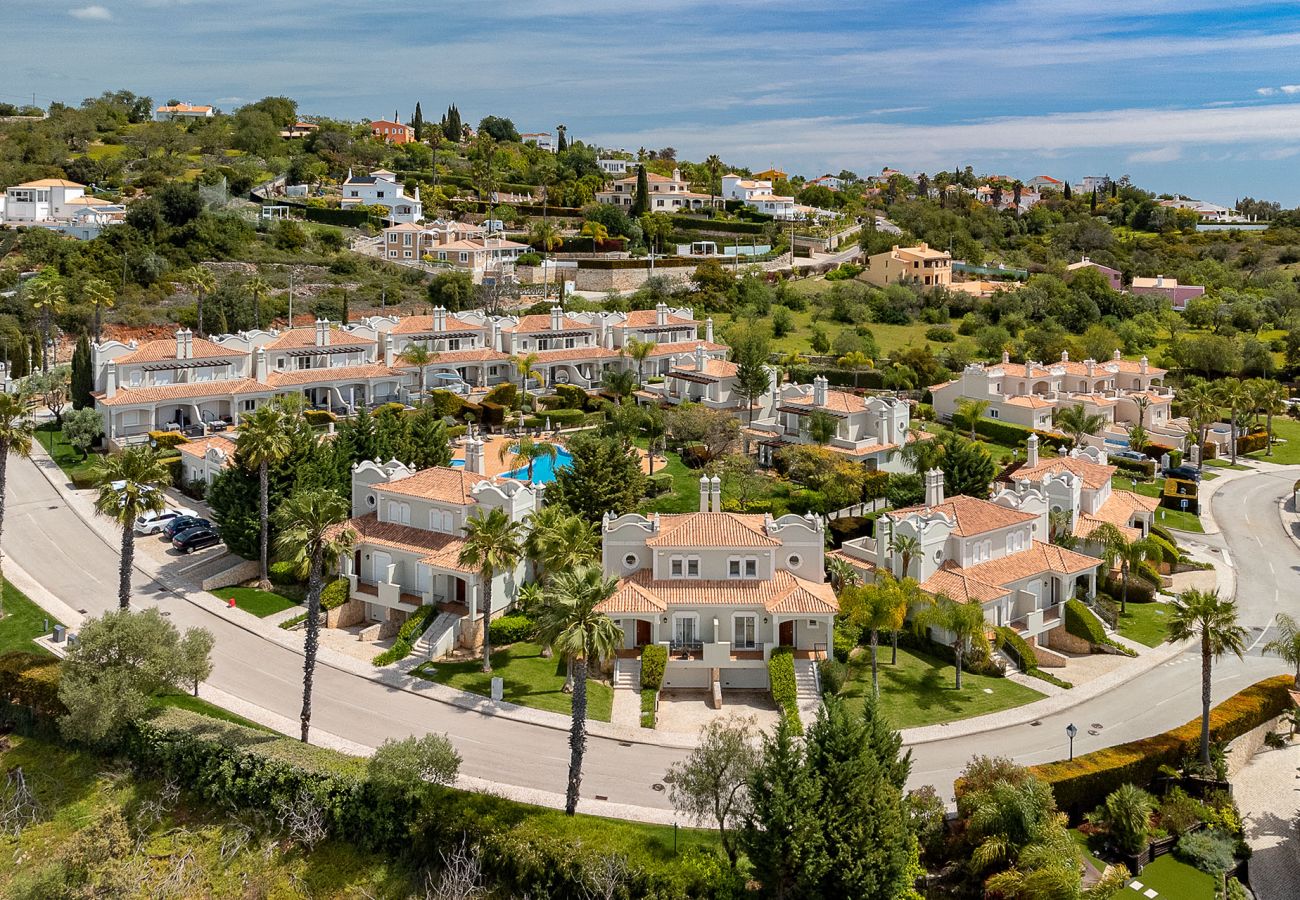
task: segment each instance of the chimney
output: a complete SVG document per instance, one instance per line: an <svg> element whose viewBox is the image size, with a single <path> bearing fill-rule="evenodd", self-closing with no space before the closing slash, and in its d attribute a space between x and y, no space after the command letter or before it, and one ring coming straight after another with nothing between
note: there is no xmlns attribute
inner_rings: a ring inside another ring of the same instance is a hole
<svg viewBox="0 0 1300 900"><path fill-rule="evenodd" d="M1069 350L1062 350L1060 360L1063 364L1069 362Z"/></svg>
<svg viewBox="0 0 1300 900"><path fill-rule="evenodd" d="M551 329L555 331L561 330L563 326L563 312L560 306L552 306L550 311L551 319Z"/></svg>
<svg viewBox="0 0 1300 900"><path fill-rule="evenodd" d="M176 341L175 356L178 360L187 358L186 351L185 329L178 329L175 335Z"/></svg>
<svg viewBox="0 0 1300 900"><path fill-rule="evenodd" d="M819 407L825 406L827 399L827 390L828 382L825 377L820 375L814 378L813 385L813 405Z"/></svg>
<svg viewBox="0 0 1300 900"><path fill-rule="evenodd" d="M188 359L194 357L194 340L193 331L187 328L185 332L186 358Z"/></svg>
<svg viewBox="0 0 1300 900"><path fill-rule="evenodd" d="M714 323L712 317L708 317L705 322L705 338L706 342L713 343L714 341Z"/></svg>
<svg viewBox="0 0 1300 900"><path fill-rule="evenodd" d="M1095 360L1089 359L1085 361L1086 375L1090 378L1094 376L1095 366Z"/></svg>
<svg viewBox="0 0 1300 900"><path fill-rule="evenodd" d="M484 448L483 442L476 437L467 440L465 446L465 472L482 476L486 475L485 467Z"/></svg>
<svg viewBox="0 0 1300 900"><path fill-rule="evenodd" d="M1141 374L1146 375L1149 373L1149 362L1148 357L1145 355L1140 358L1139 365Z"/></svg>
<svg viewBox="0 0 1300 900"><path fill-rule="evenodd" d="M394 366L395 357L392 336L386 333L384 336L384 345L383 349L384 357L384 365L390 367Z"/></svg>
<svg viewBox="0 0 1300 900"><path fill-rule="evenodd" d="M666 326L667 322L667 305L661 301L656 304L656 326L661 327Z"/></svg>
<svg viewBox="0 0 1300 900"><path fill-rule="evenodd" d="M678 182L682 181L680 169L675 167L673 171L673 181Z"/></svg>
<svg viewBox="0 0 1300 900"><path fill-rule="evenodd" d="M1039 440L1036 434L1031 434L1027 440L1027 449L1026 468L1033 468L1037 466L1039 462Z"/></svg>
<svg viewBox="0 0 1300 900"><path fill-rule="evenodd" d="M1158 288L1164 288L1164 275L1157 275L1156 280L1155 286Z"/></svg>
<svg viewBox="0 0 1300 900"><path fill-rule="evenodd" d="M328 346L329 342L329 322L323 319L317 318L315 322L315 346L322 347Z"/></svg>
<svg viewBox="0 0 1300 900"><path fill-rule="evenodd" d="M706 365L706 357L704 347L698 344L695 350L695 371L703 375Z"/></svg>
<svg viewBox="0 0 1300 900"><path fill-rule="evenodd" d="M447 311L445 307L439 306L434 308L433 313L433 329L440 332L446 330L446 321Z"/></svg>
<svg viewBox="0 0 1300 900"><path fill-rule="evenodd" d="M703 513L709 511L710 488L710 481L708 475L702 475L699 480L699 494L700 498L699 511Z"/></svg>
<svg viewBox="0 0 1300 900"><path fill-rule="evenodd" d="M117 364L115 360L109 360L106 365L106 375L105 394L106 398L111 398L115 397L117 389Z"/></svg>
<svg viewBox="0 0 1300 900"><path fill-rule="evenodd" d="M266 353L263 347L257 347L254 359L254 364L253 379L261 383L267 383Z"/></svg>
<svg viewBox="0 0 1300 900"><path fill-rule="evenodd" d="M1003 365L1009 364L1009 351L1003 349L1001 361Z"/></svg>
<svg viewBox="0 0 1300 900"><path fill-rule="evenodd" d="M935 468L925 473L925 505L930 508L944 503L944 476L942 470Z"/></svg>
<svg viewBox="0 0 1300 900"><path fill-rule="evenodd" d="M720 495L721 487L721 482L720 477L715 475L710 479L710 512L721 512L721 499Z"/></svg>
<svg viewBox="0 0 1300 900"><path fill-rule="evenodd" d="M1033 367L1033 362L1027 358L1024 365L1024 373L1026 377L1032 377Z"/></svg>
<svg viewBox="0 0 1300 900"><path fill-rule="evenodd" d="M1119 362L1122 358L1120 349L1116 348L1113 353L1112 359Z"/></svg>

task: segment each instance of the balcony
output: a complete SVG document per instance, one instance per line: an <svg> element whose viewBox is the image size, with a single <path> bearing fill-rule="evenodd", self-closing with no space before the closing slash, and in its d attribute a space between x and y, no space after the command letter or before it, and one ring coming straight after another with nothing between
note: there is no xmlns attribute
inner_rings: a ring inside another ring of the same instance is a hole
<svg viewBox="0 0 1300 900"><path fill-rule="evenodd" d="M348 576L351 585L350 594L352 598L393 609L399 609L409 611L425 604L425 597L403 591L401 585L389 582L376 582L364 581L354 576Z"/></svg>
<svg viewBox="0 0 1300 900"><path fill-rule="evenodd" d="M730 642L672 641L668 643L669 664L706 667L719 667L725 665L732 667L737 663L746 663L750 665L763 665L773 649L773 645L757 642L733 647Z"/></svg>
<svg viewBox="0 0 1300 900"><path fill-rule="evenodd" d="M1050 630L1060 624L1063 606L1058 605L1044 609L1035 609L1010 621L1009 625L1020 634L1028 636L1034 636Z"/></svg>

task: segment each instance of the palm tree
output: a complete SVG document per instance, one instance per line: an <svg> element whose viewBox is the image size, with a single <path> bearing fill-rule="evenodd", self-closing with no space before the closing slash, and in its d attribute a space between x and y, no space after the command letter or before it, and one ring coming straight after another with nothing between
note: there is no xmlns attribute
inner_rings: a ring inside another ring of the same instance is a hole
<svg viewBox="0 0 1300 900"><path fill-rule="evenodd" d="M477 570L483 587L482 635L483 649L482 672L491 672L491 646L489 625L491 620L493 579L497 573L513 572L521 557L524 526L522 522L513 522L502 509L493 509L485 515L478 513L468 520L463 544L458 560L460 565Z"/></svg>
<svg viewBox="0 0 1300 900"><path fill-rule="evenodd" d="M561 246L563 242L560 231L554 223L537 221L531 225L529 233L529 241L532 245L541 247L544 252L549 252Z"/></svg>
<svg viewBox="0 0 1300 900"><path fill-rule="evenodd" d="M838 431L838 421L824 410L816 409L804 421L804 427L809 438L818 445L823 446L829 443L836 435Z"/></svg>
<svg viewBox="0 0 1300 900"><path fill-rule="evenodd" d="M961 690L963 661L966 655L982 643L987 643L985 636L986 624L981 606L977 603L964 603L956 602L944 595L939 595L934 604L916 613L913 617L914 626L920 634L933 627L945 631L952 636L956 667L955 688Z"/></svg>
<svg viewBox="0 0 1300 900"><path fill-rule="evenodd" d="M858 629L870 631L870 644L873 695L878 697L879 693L877 662L880 630L895 632L903 626L908 611L906 598L898 591L892 577L886 576L881 580L871 584L851 586L843 590L840 596L841 605L847 617Z"/></svg>
<svg viewBox="0 0 1300 900"><path fill-rule="evenodd" d="M853 370L855 389L859 386L859 374L873 365L873 360L861 351L854 350L838 358L835 364L840 368Z"/></svg>
<svg viewBox="0 0 1300 900"><path fill-rule="evenodd" d="M545 562L553 555L552 545L566 518L570 515L564 507L552 504L536 509L527 516L527 534L522 545L526 556L533 562L535 578L544 581L550 572Z"/></svg>
<svg viewBox="0 0 1300 900"><path fill-rule="evenodd" d="M552 537L545 545L544 564L546 572L557 573L572 571L586 564L592 564L599 560L601 553L601 542L594 525L578 515L566 515L558 524Z"/></svg>
<svg viewBox="0 0 1300 900"><path fill-rule="evenodd" d="M102 313L103 308L111 309L115 304L116 295L112 287L105 280L98 278L90 278L82 285L81 292L84 299L92 303L94 307L94 339L97 344L101 339Z"/></svg>
<svg viewBox="0 0 1300 900"><path fill-rule="evenodd" d="M639 387L643 383L644 371L644 365L647 359L654 354L657 348L657 342L650 340L640 340L632 337L624 347L626 354L631 357L636 364L637 383Z"/></svg>
<svg viewBox="0 0 1300 900"><path fill-rule="evenodd" d="M1234 601L1220 597L1218 591L1189 590L1182 593L1173 601L1169 624L1169 632L1171 641L1181 641L1199 638L1201 643L1202 669L1202 721L1200 753L1202 765L1210 766L1210 743L1209 722L1211 703L1212 664L1214 660L1228 653L1233 653L1240 659L1243 655L1246 630L1237 623L1238 608Z"/></svg>
<svg viewBox="0 0 1300 900"><path fill-rule="evenodd" d="M1055 425L1058 430L1071 438L1073 447L1082 447L1085 437L1096 433L1106 426L1106 418L1099 414L1089 414L1081 403L1071 406L1058 409L1055 414Z"/></svg>
<svg viewBox="0 0 1300 900"><path fill-rule="evenodd" d="M889 552L900 555L902 564L900 577L904 578L911 577L910 568L911 561L922 553L922 548L919 539L910 535L894 533L891 538L888 547Z"/></svg>
<svg viewBox="0 0 1300 900"><path fill-rule="evenodd" d="M979 421L990 406L991 401L967 398L958 401L954 420L959 419L969 426L969 440L976 441L976 429Z"/></svg>
<svg viewBox="0 0 1300 900"><path fill-rule="evenodd" d="M1240 379L1231 378L1218 381L1211 390L1211 394L1220 405L1229 408L1231 429L1231 461L1235 466L1238 456L1239 415L1250 408L1252 400L1250 388Z"/></svg>
<svg viewBox="0 0 1300 900"><path fill-rule="evenodd" d="M511 357L509 361L521 378L520 387L521 394L527 394L527 381L531 378L537 379L540 385L544 385L545 380L542 372L535 368L541 357L537 353L530 352L526 354L517 354Z"/></svg>
<svg viewBox="0 0 1300 900"><path fill-rule="evenodd" d="M1209 385L1204 383L1197 383L1180 391L1180 398L1199 449L1204 447L1209 426L1219 418L1219 405ZM1203 455L1198 453L1198 470L1203 469L1204 462Z"/></svg>
<svg viewBox="0 0 1300 900"><path fill-rule="evenodd" d="M1122 582L1121 615L1126 614L1127 595L1130 572L1145 560L1152 557L1159 558L1163 552L1159 545L1148 538L1129 539L1119 527L1110 523L1103 523L1091 531L1088 536L1089 541L1100 545L1104 559L1108 567L1112 569L1119 566Z"/></svg>
<svg viewBox="0 0 1300 900"><path fill-rule="evenodd" d="M258 585L263 591L270 588L268 556L269 544L269 467L284 460L290 452L291 446L283 409L275 403L262 406L242 419L237 440L238 455L244 465L257 470L259 481L260 572Z"/></svg>
<svg viewBox="0 0 1300 900"><path fill-rule="evenodd" d="M580 231L580 236L590 238L592 242L592 253L595 254L597 245L603 243L609 239L609 233L607 228L603 223L595 221L587 221L583 225Z"/></svg>
<svg viewBox="0 0 1300 900"><path fill-rule="evenodd" d="M601 385L604 390L621 399L628 397L634 392L637 386L637 375L630 369L611 369L603 371Z"/></svg>
<svg viewBox="0 0 1300 900"><path fill-rule="evenodd" d="M918 424L914 422L909 427L909 438L899 452L902 460L910 467L911 471L921 473L940 467L942 462L943 450L941 442L922 430Z"/></svg>
<svg viewBox="0 0 1300 900"><path fill-rule="evenodd" d="M42 371L49 371L50 366L49 351L53 344L53 318L62 311L66 301L66 293L62 279L53 269L47 268L29 282L27 292L32 307L39 312L42 325L42 334L43 338L41 358Z"/></svg>
<svg viewBox="0 0 1300 900"><path fill-rule="evenodd" d="M499 459L503 461L510 457L512 470L527 467L527 481L533 482L534 466L537 461L544 458L555 461L558 451L554 444L525 436L503 444L499 452Z"/></svg>
<svg viewBox="0 0 1300 900"><path fill-rule="evenodd" d="M1258 385L1256 400L1256 407L1265 414L1266 428L1268 437L1266 455L1271 456L1273 443L1273 416L1285 410L1284 402L1287 398L1287 390L1282 384L1270 379L1257 379Z"/></svg>
<svg viewBox="0 0 1300 900"><path fill-rule="evenodd" d="M302 743L308 742L311 714L311 702L320 626L320 602L324 573L338 563L338 559L349 551L353 537L352 529L344 527L350 515L349 503L332 490L317 488L297 491L286 499L274 514L279 532L276 543L280 558L292 560L308 570L306 630L304 645L303 701L300 717Z"/></svg>
<svg viewBox="0 0 1300 900"><path fill-rule="evenodd" d="M715 188L718 182L718 178L722 167L722 160L715 154L710 154L705 160L703 164L710 176L709 186L710 196L710 215L715 206L715 202L716 190L721 188Z"/></svg>
<svg viewBox="0 0 1300 900"><path fill-rule="evenodd" d="M425 382L426 368L437 358L438 353L430 350L418 342L411 342L404 347L398 357L403 363L416 367L418 382L418 396L421 403L425 398Z"/></svg>
<svg viewBox="0 0 1300 900"><path fill-rule="evenodd" d="M260 330L260 304L262 297L269 293L270 289L270 285L259 276L257 276L248 281L245 286L252 298L253 306L254 328Z"/></svg>
<svg viewBox="0 0 1300 900"><path fill-rule="evenodd" d="M1262 646L1262 652L1275 654L1291 665L1295 669L1294 682L1300 688L1300 625L1295 618L1285 613L1277 613L1276 622L1279 637ZM0 474L0 483L2 483L2 474Z"/></svg>
<svg viewBox="0 0 1300 900"><path fill-rule="evenodd" d="M861 580L857 569L846 560L840 557L827 557L825 565L826 571L833 589L838 593L848 587L860 584Z"/></svg>
<svg viewBox="0 0 1300 900"><path fill-rule="evenodd" d="M1054 509L1049 512L1049 531L1051 543L1069 549L1074 549L1078 544L1078 539L1073 532L1073 518L1070 510Z"/></svg>
<svg viewBox="0 0 1300 900"><path fill-rule="evenodd" d="M95 504L96 512L117 522L122 530L119 576L119 605L121 609L129 608L131 596L131 576L133 567L135 524L138 517L149 512L160 512L165 506L164 488L171 482L170 470L157 452L145 445L127 449L117 454L103 457L95 461L93 469L99 492Z"/></svg>
<svg viewBox="0 0 1300 900"><path fill-rule="evenodd" d="M1140 452L1149 445L1150 441L1146 430L1141 424L1136 424L1129 427L1127 431L1128 446L1132 450Z"/></svg>
<svg viewBox="0 0 1300 900"><path fill-rule="evenodd" d="M183 270L179 279L188 286L196 295L196 331L200 337L206 336L204 329L203 312L205 296L215 290L216 282L211 271L201 266L196 265Z"/></svg>
<svg viewBox="0 0 1300 900"><path fill-rule="evenodd" d="M1144 429L1145 421L1145 416L1151 404L1150 397L1144 393L1134 396L1133 401L1138 413L1138 420L1137 427Z"/></svg>
<svg viewBox="0 0 1300 900"><path fill-rule="evenodd" d="M7 484L7 462L11 454L20 458L29 458L32 450L35 425L24 397L18 394L0 393L0 538L2 538ZM3 543L0 539L0 615L3 615Z"/></svg>
<svg viewBox="0 0 1300 900"><path fill-rule="evenodd" d="M571 704L570 765L566 796L566 815L574 816L579 798L583 759L586 747L587 690L587 674L589 663L599 664L613 655L622 639L622 632L608 616L597 611L597 607L617 590L617 579L605 576L599 566L585 566L556 575L547 589L538 630L540 636L573 663L573 694Z"/></svg>

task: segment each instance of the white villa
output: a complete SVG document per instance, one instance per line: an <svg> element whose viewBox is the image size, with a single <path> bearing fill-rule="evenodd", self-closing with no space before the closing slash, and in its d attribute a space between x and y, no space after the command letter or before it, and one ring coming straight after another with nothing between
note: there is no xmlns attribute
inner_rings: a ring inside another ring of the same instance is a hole
<svg viewBox="0 0 1300 900"><path fill-rule="evenodd" d="M621 627L625 651L660 643L670 649L663 686L711 690L718 704L723 689L767 689L766 661L775 647L795 648L796 666L811 667L814 659L825 658L831 645L838 602L823 573L824 535L822 523L813 517L754 515L721 512L720 479L701 477L699 513L607 516L602 524L604 571L620 579L616 593L598 607Z"/></svg>
<svg viewBox="0 0 1300 900"><path fill-rule="evenodd" d="M65 233L81 239L90 239L98 235L105 226L122 222L125 218L125 206L88 195L85 186L68 180L49 178L8 186L0 198L0 224L9 226L22 225L41 227Z"/></svg>
<svg viewBox="0 0 1300 900"><path fill-rule="evenodd" d="M814 443L808 433L809 418L817 411L824 412L836 421L837 431L826 447L871 468L891 472L911 471L897 452L907 443L917 438L910 432L910 408L908 402L889 395L864 396L830 389L825 377L817 377L811 385L772 384L763 415L756 417L745 433L757 443L760 464L770 465L776 452L783 446Z"/></svg>
<svg viewBox="0 0 1300 900"><path fill-rule="evenodd" d="M1039 488L1053 485L1052 473L1044 473L1038 487L1022 484L998 492L990 501L962 495L945 499L943 475L938 469L925 473L925 502L921 506L887 511L877 519L875 536L848 540L836 554L863 572L887 571L897 577L913 577L927 594L944 595L960 603L980 603L989 626L1011 626L1034 646L1046 646L1062 624L1062 603L1078 595L1093 596L1101 560L1049 543L1049 512L1055 500ZM909 571L904 572L894 536L914 537L921 547L909 560Z"/></svg>
<svg viewBox="0 0 1300 900"><path fill-rule="evenodd" d="M349 169L347 177L341 186L341 205L344 210L361 205L386 207L389 211L387 220L392 223L412 223L422 221L424 214L418 184L413 196L406 195L404 187L395 174L386 170L375 170L364 176L357 176Z"/></svg>
<svg viewBox="0 0 1300 900"><path fill-rule="evenodd" d="M414 472L394 460L384 463L365 461L354 466L352 476L352 518L342 527L353 534L353 553L341 562L341 574L348 580L350 602L332 626L339 627L367 622L380 623L376 637L390 637L415 608L435 604L440 612L423 636L434 657L443 656L457 644L476 642L485 598L480 574L458 562L466 527L471 518L498 508L518 523L541 504L541 489L515 479L486 477L483 443L472 435L466 442L465 467L436 467ZM511 603L527 572L524 562L493 577L491 616L496 616Z"/></svg>
<svg viewBox="0 0 1300 900"><path fill-rule="evenodd" d="M469 394L515 378L511 355L536 353L535 367L544 383L530 382L530 388L569 383L588 390L599 385L606 369L626 369L636 365L625 349L632 339L658 342L644 369L661 374L700 347L710 361L725 358L727 346L712 342L712 320L700 323L689 308L671 308L661 303L655 311L570 313L554 306L548 315L490 316L479 310L452 313L439 306L426 316L374 316L343 327L319 320L312 327L242 332L203 339L182 328L172 340L133 342L106 341L92 346L95 406L105 417L104 431L112 446L147 441L149 431L172 429L198 438L237 425L241 416L278 395L301 393L309 406L347 416L361 408L392 401L407 402L418 389L421 373L400 358L405 348L416 343L435 354L423 372L425 389L443 387ZM706 340L696 338L703 323Z"/></svg>
<svg viewBox="0 0 1300 900"><path fill-rule="evenodd" d="M174 104L161 105L155 109L155 121L184 121L213 118L215 112L211 105L197 105L184 102L179 102Z"/></svg>
<svg viewBox="0 0 1300 900"><path fill-rule="evenodd" d="M511 274L519 257L532 249L527 244L490 236L482 226L440 220L430 223L418 223L406 221L384 229L381 247L384 258L395 261L426 262L434 266L469 271L475 283L481 283L485 277L499 277Z"/></svg>
<svg viewBox="0 0 1300 900"><path fill-rule="evenodd" d="M711 203L718 206L722 204L721 197L691 191L688 182L683 179L679 169L674 169L671 177L648 172L647 177L649 212L669 212L707 208ZM627 207L631 207L635 199L637 180L636 174L613 181L608 189L596 193L597 202Z"/></svg>
<svg viewBox="0 0 1300 900"><path fill-rule="evenodd" d="M1012 363L1005 351L1000 365L969 364L957 379L930 387L936 416L949 422L964 398L989 402L984 416L1039 430L1050 430L1056 410L1082 404L1088 412L1100 414L1108 421L1107 431L1121 436L1124 426L1141 423L1153 437L1181 440L1183 431L1174 425L1171 412L1174 391L1161 384L1167 371L1151 365L1145 356L1138 361L1124 360L1117 351L1112 359L1104 362L1088 359L1081 362L1071 361L1064 351L1059 362L1047 365L1032 361Z"/></svg>

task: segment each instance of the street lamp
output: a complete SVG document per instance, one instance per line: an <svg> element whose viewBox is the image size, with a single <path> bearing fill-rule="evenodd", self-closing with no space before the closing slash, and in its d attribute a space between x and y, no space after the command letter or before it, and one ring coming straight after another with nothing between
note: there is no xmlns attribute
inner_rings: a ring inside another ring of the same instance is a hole
<svg viewBox="0 0 1300 900"><path fill-rule="evenodd" d="M1077 727L1072 723L1067 726L1066 731L1069 741L1069 758L1071 762L1073 759L1073 741L1078 731Z"/></svg>

